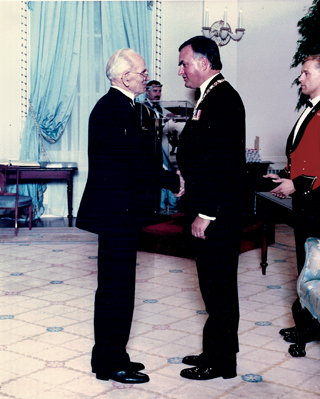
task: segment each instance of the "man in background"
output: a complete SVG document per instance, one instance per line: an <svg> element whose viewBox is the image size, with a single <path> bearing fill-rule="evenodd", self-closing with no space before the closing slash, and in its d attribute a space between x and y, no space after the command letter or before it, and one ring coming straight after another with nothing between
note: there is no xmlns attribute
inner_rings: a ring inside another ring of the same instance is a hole
<svg viewBox="0 0 320 399"><path fill-rule="evenodd" d="M150 80L147 84L146 89L146 97L147 97L144 103L147 107L152 109L155 113L157 118L162 118L163 116L162 112L163 112L159 102L161 98L162 90L162 84L158 81L154 80Z"/></svg>
<svg viewBox="0 0 320 399"><path fill-rule="evenodd" d="M92 369L97 379L106 380L110 379L123 383L137 384L149 381L147 374L138 372L145 368L142 363L131 362L126 346L129 339L134 307L137 242L141 225L148 217L146 210L154 211L152 199L147 196L155 190L155 186L169 188L175 192L179 193L180 179L177 174L164 171L156 161L153 150L154 142L150 137L148 130L142 130L138 113L135 109L134 98L146 91L146 83L149 78L144 59L131 49L120 49L113 54L107 64L106 74L111 83L110 91L98 101L91 113L89 120L89 170L87 182L78 213L76 227L98 234L98 285L95 297L94 324L94 336L95 342L92 352Z"/></svg>
<svg viewBox="0 0 320 399"><path fill-rule="evenodd" d="M179 75L183 78L186 87L193 89L200 88L200 95L192 116L187 122L179 138L177 157L178 167L185 181L185 195L184 199L187 228L191 231L200 288L208 316L203 331L202 354L183 357L183 362L194 367L181 370L182 377L194 380L205 380L219 377L234 378L237 374L236 354L239 350L238 337L239 307L237 281L237 271L243 225L242 216L244 207L245 153L245 110L240 96L224 78L220 72L222 67L218 47L215 42L202 36L196 36L182 44L179 49Z"/></svg>
<svg viewBox="0 0 320 399"><path fill-rule="evenodd" d="M163 169L171 171L176 171L176 168L170 160L169 155L165 150L162 144L163 134L163 129L165 125L166 120L163 114L163 110L159 102L160 102L162 93L162 85L159 81L155 80L151 80L147 83L146 92L146 99L144 105L152 111L153 111L152 116L157 119L156 123L158 144L161 149L162 153L163 161ZM159 214L168 215L176 213L179 211L179 197L176 197L172 191L161 187L160 205Z"/></svg>

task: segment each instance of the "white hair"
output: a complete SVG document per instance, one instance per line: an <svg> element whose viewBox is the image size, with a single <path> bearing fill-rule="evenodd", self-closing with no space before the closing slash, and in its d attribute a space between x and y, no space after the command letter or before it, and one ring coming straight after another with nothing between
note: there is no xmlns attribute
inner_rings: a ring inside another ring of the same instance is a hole
<svg viewBox="0 0 320 399"><path fill-rule="evenodd" d="M106 71L106 75L109 80L113 80L120 76L124 73L128 72L133 69L134 64L132 55L138 55L135 51L129 48L122 48L124 49L117 50L110 58L107 64Z"/></svg>

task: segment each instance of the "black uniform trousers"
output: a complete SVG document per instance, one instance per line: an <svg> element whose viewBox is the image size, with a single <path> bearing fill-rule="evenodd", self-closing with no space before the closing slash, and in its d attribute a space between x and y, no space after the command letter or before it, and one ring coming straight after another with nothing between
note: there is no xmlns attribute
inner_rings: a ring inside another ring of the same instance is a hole
<svg viewBox="0 0 320 399"><path fill-rule="evenodd" d="M320 237L320 189L316 189L315 191L307 195L301 195L294 193L292 196L293 218L293 223L295 239L298 275L300 274L305 262L305 252L304 245L307 238L312 237Z"/></svg>

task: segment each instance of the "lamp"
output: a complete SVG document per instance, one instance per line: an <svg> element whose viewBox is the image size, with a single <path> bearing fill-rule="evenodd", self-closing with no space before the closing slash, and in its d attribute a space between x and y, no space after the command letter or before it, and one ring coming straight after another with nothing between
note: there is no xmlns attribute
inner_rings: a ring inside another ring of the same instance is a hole
<svg viewBox="0 0 320 399"><path fill-rule="evenodd" d="M235 31L235 33L233 33L230 26L227 21L227 9L224 10L224 16L223 20L217 21L212 24L210 28L209 23L209 12L210 11L206 10L205 15L205 23L202 29L203 35L208 38L215 40L218 45L221 46L228 44L231 39L235 41L240 41L244 35L245 29L242 28L243 18L243 14L241 9L239 12L238 23L238 27Z"/></svg>

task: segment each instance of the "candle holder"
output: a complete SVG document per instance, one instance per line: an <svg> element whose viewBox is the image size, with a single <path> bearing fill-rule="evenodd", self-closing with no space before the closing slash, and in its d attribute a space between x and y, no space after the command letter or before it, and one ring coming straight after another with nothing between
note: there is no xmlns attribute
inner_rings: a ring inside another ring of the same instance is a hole
<svg viewBox="0 0 320 399"><path fill-rule="evenodd" d="M220 34L221 40L225 40L228 37L235 41L240 41L244 35L245 29L241 28L237 28L235 31L235 33L236 34L232 33L231 29L226 28L227 27L222 27L220 30ZM228 27L230 28L230 26Z"/></svg>
<svg viewBox="0 0 320 399"><path fill-rule="evenodd" d="M215 40L218 45L221 46L228 44L232 37L227 34L231 32L231 26L227 23L225 27L224 25L224 21L220 20L215 22L210 26L212 27L204 27L202 28L203 34L205 37ZM222 30L223 28L226 32L226 36L225 34L221 35Z"/></svg>
<svg viewBox="0 0 320 399"><path fill-rule="evenodd" d="M213 40L220 46L223 46L229 43L231 39L237 42L241 40L243 36L245 31L242 27L242 11L239 12L239 26L233 34L231 27L227 22L227 8L224 13L224 20L216 21L211 26L206 26L202 27L202 32L204 36ZM208 15L208 11L206 11L206 24L209 25L208 21L209 17Z"/></svg>

